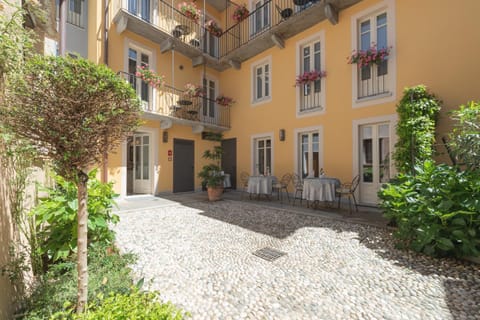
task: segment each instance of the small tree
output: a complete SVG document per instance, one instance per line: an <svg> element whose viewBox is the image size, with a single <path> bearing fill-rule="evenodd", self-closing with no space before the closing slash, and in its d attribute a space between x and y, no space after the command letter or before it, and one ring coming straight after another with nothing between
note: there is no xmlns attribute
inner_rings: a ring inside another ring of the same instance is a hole
<svg viewBox="0 0 480 320"><path fill-rule="evenodd" d="M397 110L399 117L397 128L398 141L395 146L395 151L393 156L399 173L405 173L414 174L414 168L416 164L421 165L423 162L432 158L434 152L435 132L436 121L440 110L440 101L432 94L428 93L424 85L404 89L404 95L397 106Z"/></svg>
<svg viewBox="0 0 480 320"><path fill-rule="evenodd" d="M8 128L19 136L29 140L41 155L51 159L56 172L67 180L76 182L78 190L78 242L77 246L78 292L77 312L83 312L87 301L88 272L87 267L87 188L88 172L97 164L101 162L103 154L112 151L126 134L133 131L139 124L140 105L135 93L129 84L116 75L106 66L98 65L83 59L36 56L26 63L23 76L13 77L7 85L6 102L0 106L0 115Z"/></svg>

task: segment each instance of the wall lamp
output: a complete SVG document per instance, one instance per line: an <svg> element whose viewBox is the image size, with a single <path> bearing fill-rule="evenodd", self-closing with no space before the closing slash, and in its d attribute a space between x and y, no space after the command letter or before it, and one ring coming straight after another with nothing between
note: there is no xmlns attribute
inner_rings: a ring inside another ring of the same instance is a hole
<svg viewBox="0 0 480 320"><path fill-rule="evenodd" d="M279 132L279 140L281 141L285 141L285 136L286 134L285 129L280 129Z"/></svg>
<svg viewBox="0 0 480 320"><path fill-rule="evenodd" d="M164 143L168 143L168 131L163 131L162 138L162 142Z"/></svg>

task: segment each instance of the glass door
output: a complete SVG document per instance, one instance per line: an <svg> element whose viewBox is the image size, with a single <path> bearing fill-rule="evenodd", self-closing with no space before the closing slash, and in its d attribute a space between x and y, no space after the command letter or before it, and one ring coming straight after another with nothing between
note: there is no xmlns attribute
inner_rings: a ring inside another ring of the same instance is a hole
<svg viewBox="0 0 480 320"><path fill-rule="evenodd" d="M203 86L205 94L203 98L202 109L202 113L203 119L210 123L214 118L215 120L216 112L215 108L216 104L215 100L217 92L216 87L216 81L211 79L205 78L203 80Z"/></svg>
<svg viewBox="0 0 480 320"><path fill-rule="evenodd" d="M152 105L152 89L146 82L141 80L141 78L135 76L136 72L139 67L143 67L148 68L149 66L150 58L148 54L141 52L137 49L129 48L128 51L128 65L129 81L132 86L136 91L141 101L144 110L150 110Z"/></svg>
<svg viewBox="0 0 480 320"><path fill-rule="evenodd" d="M318 132L312 132L308 133L301 133L299 139L300 137L299 164L299 168L300 174L302 178L311 177L319 177L320 170L319 165L319 136Z"/></svg>
<svg viewBox="0 0 480 320"><path fill-rule="evenodd" d="M133 193L138 194L147 193L151 193L151 184L150 161L150 138L149 134L142 134L134 134L133 139L133 155L132 153L133 161Z"/></svg>
<svg viewBox="0 0 480 320"><path fill-rule="evenodd" d="M377 193L383 183L387 182L390 178L390 126L387 122L380 124L373 124L365 125L360 127L360 184L360 202L374 204L378 203Z"/></svg>
<svg viewBox="0 0 480 320"><path fill-rule="evenodd" d="M271 155L272 150L271 139L269 138L261 138L255 140L255 175L270 175L272 171Z"/></svg>

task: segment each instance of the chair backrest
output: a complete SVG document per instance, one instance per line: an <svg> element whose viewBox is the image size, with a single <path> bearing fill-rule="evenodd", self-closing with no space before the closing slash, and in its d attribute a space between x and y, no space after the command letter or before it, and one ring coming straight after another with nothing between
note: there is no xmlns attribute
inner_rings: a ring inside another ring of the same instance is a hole
<svg viewBox="0 0 480 320"><path fill-rule="evenodd" d="M360 179L360 177L361 176L357 175L352 179L350 190L351 193L354 193L355 192L357 187L358 187Z"/></svg>
<svg viewBox="0 0 480 320"><path fill-rule="evenodd" d="M246 185L248 182L249 177L250 175L246 172L242 171L240 174L240 180L242 185Z"/></svg>
<svg viewBox="0 0 480 320"><path fill-rule="evenodd" d="M299 175L295 173L292 175L293 183L295 188L298 189L303 187L303 182Z"/></svg>
<svg viewBox="0 0 480 320"><path fill-rule="evenodd" d="M292 175L289 173L287 173L283 175L280 181L281 184L287 186L289 185L292 179Z"/></svg>

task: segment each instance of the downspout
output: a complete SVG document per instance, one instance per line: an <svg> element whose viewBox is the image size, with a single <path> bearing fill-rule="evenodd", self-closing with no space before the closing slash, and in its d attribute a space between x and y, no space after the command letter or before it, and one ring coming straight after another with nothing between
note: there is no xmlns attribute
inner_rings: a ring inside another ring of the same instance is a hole
<svg viewBox="0 0 480 320"><path fill-rule="evenodd" d="M108 66L108 30L109 4L109 0L105 0L104 6L104 19L103 23L104 31L104 52L103 61L106 66ZM101 180L104 184L108 182L108 153L105 151L103 155L102 164L102 170ZM107 144L107 136L105 136L105 144Z"/></svg>
<svg viewBox="0 0 480 320"><path fill-rule="evenodd" d="M59 32L60 36L59 55L61 56L65 56L66 52L66 30L67 8L67 0L60 0L59 7Z"/></svg>

